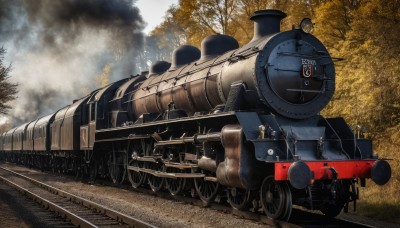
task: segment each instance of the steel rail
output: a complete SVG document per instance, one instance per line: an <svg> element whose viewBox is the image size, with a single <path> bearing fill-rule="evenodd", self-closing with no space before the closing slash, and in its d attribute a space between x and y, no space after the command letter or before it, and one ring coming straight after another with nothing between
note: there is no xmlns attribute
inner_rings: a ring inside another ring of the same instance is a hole
<svg viewBox="0 0 400 228"><path fill-rule="evenodd" d="M135 189L129 186L123 186L123 189L144 194L162 198L164 199L176 201L183 202L187 204L203 208L206 207L219 212L231 214L238 217L259 222L264 224L270 227L291 228L299 228L303 226L292 223L273 219L261 214L250 211L241 211L225 205L214 202L206 206L203 201L197 199L184 196L180 195L171 195L170 193L160 191L158 192L154 192L149 189L139 188ZM109 185L107 181L103 184Z"/></svg>
<svg viewBox="0 0 400 228"><path fill-rule="evenodd" d="M150 189L140 188L135 189L130 186L120 186L120 188L134 192L142 193L147 195L151 195L165 199L177 201L186 203L192 205L202 207L207 207L211 209L225 213L229 213L238 217L256 221L265 224L270 227L297 228L307 226L316 227L322 227L327 225L333 227L357 227L378 228L375 226L340 218L328 218L322 215L304 211L304 210L297 208L293 208L297 212L307 213L302 216L317 216L316 224L313 226L313 224L304 224L302 220L292 219L289 222L285 221L275 220L263 214L257 213L253 211L243 211L235 209L230 206L214 202L207 206L200 200L180 195L172 195L168 192L154 192ZM113 185L110 182L106 181L101 183L109 186ZM322 226L320 223L326 221L329 222ZM328 223L331 222L335 223L332 225ZM299 219L303 219L302 217Z"/></svg>
<svg viewBox="0 0 400 228"><path fill-rule="evenodd" d="M14 183L11 181L7 179L0 175L0 179L6 183L10 186L23 194L27 195L29 197L42 205L46 208L59 214L66 217L71 223L80 227L84 227L86 228L93 227L97 227L97 226L81 217L55 204L26 189L19 185Z"/></svg>
<svg viewBox="0 0 400 228"><path fill-rule="evenodd" d="M115 210L106 207L97 203L88 200L83 198L67 192L38 181L26 176L6 168L0 167L0 169L6 171L23 178L55 194L59 195L68 199L78 204L91 208L95 209L105 215L121 223L124 223L128 225L133 227L148 228L153 228L157 227L150 224L130 216L121 213Z"/></svg>
<svg viewBox="0 0 400 228"><path fill-rule="evenodd" d="M378 226L371 225L356 221L355 221L348 219L342 218L338 218L339 220L353 224L360 226L363 226L369 228L378 228Z"/></svg>
<svg viewBox="0 0 400 228"><path fill-rule="evenodd" d="M304 225L303 221L297 221L297 219L291 220L290 222L286 222L272 219L266 216L261 214L248 211L240 211L228 206L214 202L207 206L221 212L226 213L230 213L235 216L260 222L270 226L275 227L293 228L307 226L311 224ZM141 188L133 189L132 187L123 185L119 188L126 190L134 192L139 192L145 194L163 198L172 200L171 199L190 204L191 205L203 207L205 206L202 201L187 197L178 195L173 196L168 193L164 192L154 192L148 189ZM330 219L326 218L321 215L308 212L296 208L293 210L297 210L312 216L318 216L315 226L318 226L318 222L319 223L325 219L328 219L327 223L332 222L336 223L341 221L348 224L336 224L337 227L342 226L366 227L371 228L376 228L376 226L362 223L362 222L353 221L348 219L338 218ZM107 181L101 181L101 183L109 186L113 186ZM5 168L0 167L1 169ZM304 217L305 215L300 216Z"/></svg>

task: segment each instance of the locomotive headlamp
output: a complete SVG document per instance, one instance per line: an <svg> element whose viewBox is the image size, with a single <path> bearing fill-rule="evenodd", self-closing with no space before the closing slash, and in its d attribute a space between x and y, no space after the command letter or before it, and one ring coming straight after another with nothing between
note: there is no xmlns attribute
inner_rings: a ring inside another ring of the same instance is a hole
<svg viewBox="0 0 400 228"><path fill-rule="evenodd" d="M308 34L313 32L314 26L310 18L305 18L301 21L300 26L301 30L306 33Z"/></svg>

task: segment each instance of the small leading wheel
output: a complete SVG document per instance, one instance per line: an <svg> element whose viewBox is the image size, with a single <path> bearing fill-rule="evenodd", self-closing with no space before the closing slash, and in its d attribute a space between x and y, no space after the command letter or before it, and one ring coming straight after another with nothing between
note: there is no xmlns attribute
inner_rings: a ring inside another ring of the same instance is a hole
<svg viewBox="0 0 400 228"><path fill-rule="evenodd" d="M210 205L210 203L214 201L219 192L220 186L221 185L217 182L211 181L204 178L196 178L194 179L195 187L196 191L200 198L206 206ZM208 173L209 172L203 171L202 172L207 175ZM209 176L211 176L211 174L208 175Z"/></svg>
<svg viewBox="0 0 400 228"><path fill-rule="evenodd" d="M185 178L175 178L177 179L170 178L166 178L166 187L169 191L171 195L177 195L185 188L186 180ZM166 171L169 173L180 173L183 171L177 168L168 167Z"/></svg>
<svg viewBox="0 0 400 228"><path fill-rule="evenodd" d="M148 177L148 181L149 185L153 192L157 192L161 190L164 184L164 178L155 176L150 174ZM155 171L161 171L163 170L163 166L161 164L157 163L150 163L149 166L149 168Z"/></svg>
<svg viewBox="0 0 400 228"><path fill-rule="evenodd" d="M248 210L250 207L254 196L251 190L247 189L237 188L229 188L231 189L227 189L227 196L229 204L234 208L238 210Z"/></svg>
<svg viewBox="0 0 400 228"><path fill-rule="evenodd" d="M134 170L132 169L137 168L142 168L144 164L143 163L143 162L135 160L131 160L129 163L128 172L128 177L131 184L133 188L137 188L141 186L145 181L146 177L146 173Z"/></svg>
<svg viewBox="0 0 400 228"><path fill-rule="evenodd" d="M350 197L354 202L356 199L356 194L353 194L357 191L351 181L347 180L339 180L337 181L336 181L331 184L331 188L335 189L337 196L336 201L333 203L323 205L323 206L320 210L325 216L333 218L340 214L346 203ZM351 187L352 191L350 193L350 189Z"/></svg>
<svg viewBox="0 0 400 228"><path fill-rule="evenodd" d="M262 206L264 211L269 217L274 219L288 221L292 210L292 204L291 193L289 187L286 182L278 182L274 180L273 175L265 178L262 184L260 191L260 197Z"/></svg>

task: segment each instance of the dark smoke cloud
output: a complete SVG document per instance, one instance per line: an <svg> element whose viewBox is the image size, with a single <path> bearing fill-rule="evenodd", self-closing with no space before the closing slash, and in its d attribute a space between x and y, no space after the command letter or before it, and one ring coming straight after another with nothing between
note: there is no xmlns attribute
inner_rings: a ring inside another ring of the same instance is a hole
<svg viewBox="0 0 400 228"><path fill-rule="evenodd" d="M27 89L24 93L28 98L29 96L29 102L27 102L24 106L25 112L30 114L28 115L30 116L34 116L38 117L40 114L45 113L51 113L55 111L50 108L64 101L58 96L57 95L57 91L53 89L49 88L36 88L34 89ZM17 123L23 123L27 121L27 120L23 119L19 119L21 118L19 116L15 116L13 121ZM35 118L28 120L29 121L35 119ZM43 103L47 105L42 105Z"/></svg>
<svg viewBox="0 0 400 228"><path fill-rule="evenodd" d="M144 62L138 58L143 47L143 36L142 31L144 24L138 9L134 6L135 0L0 0L0 42L7 50L6 59L13 64L12 78L20 84L18 99L14 104L14 108L10 113L18 124L55 111L59 108L66 105L76 98L81 97L98 87L94 78L99 75L105 65L112 64L110 75L110 82L123 78L140 71L137 63Z"/></svg>
<svg viewBox="0 0 400 228"><path fill-rule="evenodd" d="M143 26L143 22L138 9L133 6L133 1L121 0L64 0L60 1L48 0L44 0L38 1L33 0L29 1L24 1L25 9L27 13L28 19L32 23L43 27L41 31L42 41L42 45L49 45L53 47L60 47L71 44L88 28L96 30L106 30L117 40L119 44L124 46L141 45L141 40L132 41L132 36L141 32Z"/></svg>

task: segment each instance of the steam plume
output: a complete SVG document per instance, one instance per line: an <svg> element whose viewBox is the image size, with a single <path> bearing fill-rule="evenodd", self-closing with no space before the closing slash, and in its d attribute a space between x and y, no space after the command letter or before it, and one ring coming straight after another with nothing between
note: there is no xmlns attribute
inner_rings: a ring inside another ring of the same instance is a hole
<svg viewBox="0 0 400 228"><path fill-rule="evenodd" d="M7 51L5 58L13 64L12 76L20 85L18 98L14 104L14 109L9 112L15 121L14 125L29 121L42 115L48 114L70 103L76 98L82 97L98 87L94 76L101 74L102 69L109 64L113 66L110 70L111 82L128 76L139 71L135 63L140 62L137 58L142 49L143 37L142 31L144 24L138 9L134 6L135 0L65 0L61 1L47 0L0 0L0 45L4 46Z"/></svg>

